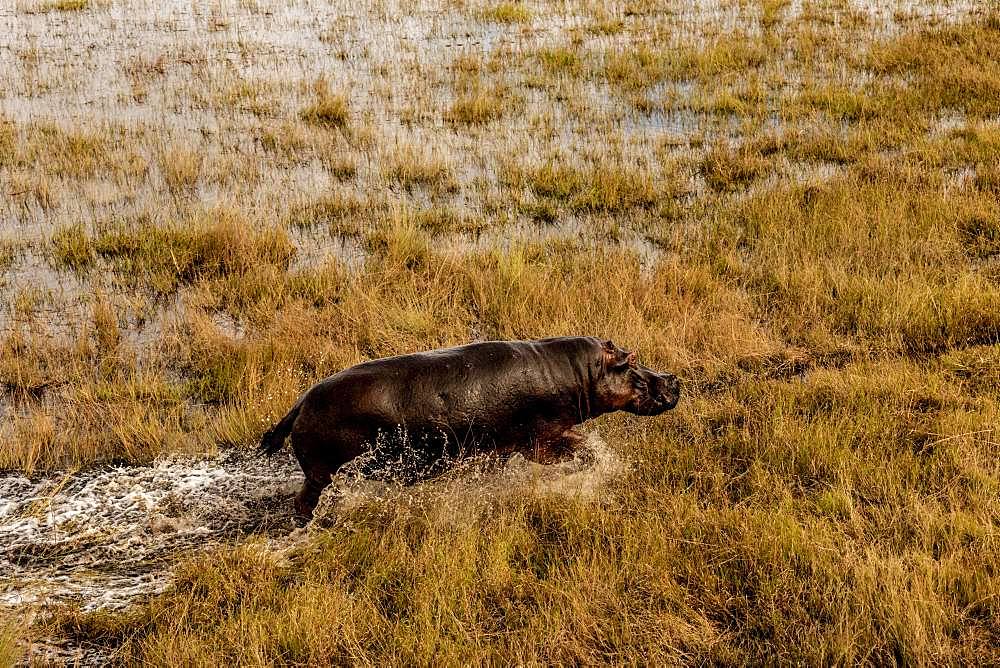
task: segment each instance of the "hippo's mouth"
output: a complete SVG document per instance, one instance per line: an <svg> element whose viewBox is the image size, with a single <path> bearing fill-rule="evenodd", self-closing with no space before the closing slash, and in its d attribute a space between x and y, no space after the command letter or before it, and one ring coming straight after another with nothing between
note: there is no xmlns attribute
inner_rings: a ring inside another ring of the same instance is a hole
<svg viewBox="0 0 1000 668"><path fill-rule="evenodd" d="M658 415L674 408L677 404L679 400L679 395L671 396L665 396L661 395L646 398L637 405L635 413L639 415L650 416Z"/></svg>

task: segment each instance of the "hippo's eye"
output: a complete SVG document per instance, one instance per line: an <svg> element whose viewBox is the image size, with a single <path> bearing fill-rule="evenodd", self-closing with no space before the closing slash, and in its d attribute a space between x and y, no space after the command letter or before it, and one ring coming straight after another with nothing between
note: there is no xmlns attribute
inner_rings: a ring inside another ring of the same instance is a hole
<svg viewBox="0 0 1000 668"><path fill-rule="evenodd" d="M612 364L611 368L617 371L621 371L625 370L629 368L629 363L627 358L621 359Z"/></svg>

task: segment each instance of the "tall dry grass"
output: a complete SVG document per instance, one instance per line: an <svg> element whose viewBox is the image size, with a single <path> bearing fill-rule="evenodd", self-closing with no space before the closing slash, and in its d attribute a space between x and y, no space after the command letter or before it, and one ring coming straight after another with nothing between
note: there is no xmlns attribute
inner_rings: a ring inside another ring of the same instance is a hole
<svg viewBox="0 0 1000 668"><path fill-rule="evenodd" d="M2 209L20 232L0 253L7 308L0 346L0 468L31 472L251 445L312 381L365 359L476 340L586 333L610 337L684 379L683 402L663 418L606 417L592 426L630 467L593 496L575 497L529 486L488 493L463 478L353 509L284 550L254 539L181 564L174 589L121 614L65 612L28 634L58 633L108 646L127 664L394 664L762 663L988 664L1000 662L997 419L1000 408L1000 213L996 204L1000 135L996 119L1000 26L994 13L902 7L888 13L841 3L740 3L717 15L656 3L483 3L442 9L469 34L493 34L492 46L464 43L425 16L413 19L421 38L366 49L368 30L407 35L381 4L316 26L259 1L205 15L180 42L112 60L61 62L44 41L19 49L3 76L24 106L54 99L89 114L0 116L0 182L11 185ZM239 28L247 23L302 32L311 52L288 54ZM118 14L92 1L59 18L84 33ZM76 97L97 72L118 92L107 101ZM214 55L217 47L256 66L250 75ZM22 648L0 632L0 657Z"/></svg>

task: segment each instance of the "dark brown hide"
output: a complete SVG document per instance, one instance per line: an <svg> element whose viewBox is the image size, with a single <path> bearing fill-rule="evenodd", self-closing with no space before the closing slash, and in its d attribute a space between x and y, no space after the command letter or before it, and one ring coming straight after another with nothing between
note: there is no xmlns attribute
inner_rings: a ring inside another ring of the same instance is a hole
<svg viewBox="0 0 1000 668"><path fill-rule="evenodd" d="M571 458L582 437L573 427L602 414L622 410L641 415L657 415L677 405L680 383L674 375L658 373L638 364L636 356L606 341L591 337L565 337L530 341L493 341L375 360L354 366L322 380L305 392L288 414L262 437L261 450L270 454L280 449L288 435L307 480L295 503L299 514L310 516L321 492L342 465L374 450L385 454L388 461L404 447L431 462L485 452L506 456L518 451L536 462L551 463Z"/></svg>

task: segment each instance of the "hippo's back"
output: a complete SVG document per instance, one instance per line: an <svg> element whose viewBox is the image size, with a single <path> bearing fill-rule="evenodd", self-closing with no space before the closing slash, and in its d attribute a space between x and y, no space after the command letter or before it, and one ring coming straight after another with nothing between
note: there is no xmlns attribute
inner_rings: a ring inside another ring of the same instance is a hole
<svg viewBox="0 0 1000 668"><path fill-rule="evenodd" d="M438 428L457 430L477 425L494 432L523 427L524 415L530 414L543 419L551 412L558 412L576 401L597 341L586 337L568 337L536 341L492 341L373 360L349 368L318 383L307 396L312 409L327 413L331 421L377 424L381 429L405 424L409 429Z"/></svg>

